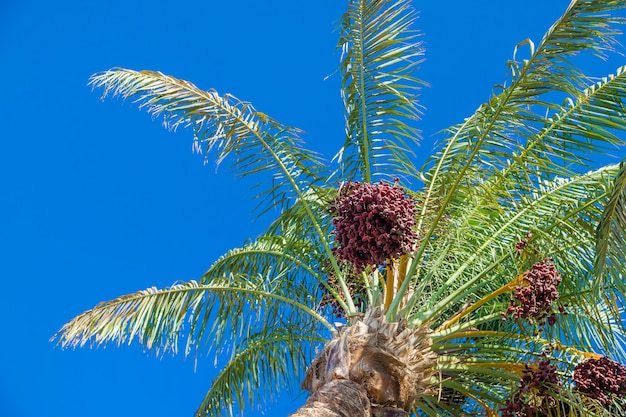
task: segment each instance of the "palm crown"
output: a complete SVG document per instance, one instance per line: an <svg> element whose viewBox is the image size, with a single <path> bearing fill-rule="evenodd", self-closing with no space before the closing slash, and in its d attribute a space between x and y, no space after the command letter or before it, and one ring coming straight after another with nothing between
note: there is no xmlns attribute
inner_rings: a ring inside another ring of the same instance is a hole
<svg viewBox="0 0 626 417"><path fill-rule="evenodd" d="M217 415L268 397L281 385L304 380L304 388L318 393L334 381L355 381L373 408L420 415L626 415L620 402L626 395L624 336L624 216L626 169L623 165L593 167L593 155L623 144L620 134L626 129L626 72L622 69L593 83L575 63L575 56L585 51L602 58L614 48L623 0L574 0L537 45L529 40L517 45L507 78L472 116L446 130L442 142L421 170L414 166L413 150L418 139L415 121L421 116L416 94L421 83L412 73L424 53L413 25L416 17L409 0L350 0L340 28L342 95L345 109L346 138L330 165L303 146L299 130L284 125L235 97L198 89L192 84L157 72L114 69L92 76L91 83L108 94L132 98L152 114L162 116L170 127L185 126L193 130L195 149L218 160L230 160L241 175L257 176L267 185L259 197L261 211L279 208L277 217L260 237L221 256L198 281L179 283L165 289L149 289L100 304L67 323L55 337L63 346L138 341L151 350L191 353L225 345L232 354L199 407L198 415ZM314 348L329 340L321 354L310 363ZM338 328L332 316L345 317L345 326ZM597 375L614 375L604 386ZM381 250L397 241L394 251ZM376 378L395 383L375 384Z"/></svg>

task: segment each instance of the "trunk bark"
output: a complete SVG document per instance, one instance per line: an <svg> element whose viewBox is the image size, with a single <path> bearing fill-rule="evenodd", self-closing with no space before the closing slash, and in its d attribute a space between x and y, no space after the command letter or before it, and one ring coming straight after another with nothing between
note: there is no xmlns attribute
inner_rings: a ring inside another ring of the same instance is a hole
<svg viewBox="0 0 626 417"><path fill-rule="evenodd" d="M371 417L371 408L367 393L363 387L353 381L345 379L336 379L324 385L310 396L302 407L295 413L290 415L290 417Z"/></svg>
<svg viewBox="0 0 626 417"><path fill-rule="evenodd" d="M311 395L302 407L293 414L287 417L407 417L408 413L404 410L393 407L387 407L375 405L371 405L365 389L359 384L353 381L346 379L336 379L324 385L317 391Z"/></svg>
<svg viewBox="0 0 626 417"><path fill-rule="evenodd" d="M307 371L301 388L313 393L306 403L290 417L406 417L417 399L432 389L430 380L437 357L431 349L430 329L427 325L416 328L407 328L404 322L387 323L382 307L369 310L362 318L356 318L348 328L343 329L330 341L313 361Z"/></svg>

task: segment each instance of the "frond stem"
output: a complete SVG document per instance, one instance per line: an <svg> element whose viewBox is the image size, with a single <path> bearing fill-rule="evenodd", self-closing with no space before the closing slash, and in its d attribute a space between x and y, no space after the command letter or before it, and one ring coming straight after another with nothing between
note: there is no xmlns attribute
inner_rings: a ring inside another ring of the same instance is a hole
<svg viewBox="0 0 626 417"><path fill-rule="evenodd" d="M445 329L455 323L462 318L468 315L477 309L481 306L493 299L503 294L512 290L519 279L519 275L511 282L506 284L498 289L487 295L482 298L475 303L460 312L445 322L435 330L437 332Z"/></svg>
<svg viewBox="0 0 626 417"><path fill-rule="evenodd" d="M363 19L365 4L364 6L365 0L360 0L359 6L361 10L359 17L359 38L360 48L359 52L360 92L361 107L362 121L361 120L362 128L362 134L364 157L364 171L363 173L365 182L370 183L371 181L371 170L369 158L369 142L367 120L367 110L366 112L367 105L365 97L365 70L363 57L365 49L363 31L364 33L363 23Z"/></svg>

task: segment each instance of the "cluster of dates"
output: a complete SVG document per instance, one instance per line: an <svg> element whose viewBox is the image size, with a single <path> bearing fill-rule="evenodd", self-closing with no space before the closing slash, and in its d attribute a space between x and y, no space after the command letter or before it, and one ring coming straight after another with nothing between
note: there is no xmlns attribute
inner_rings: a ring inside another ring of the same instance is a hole
<svg viewBox="0 0 626 417"><path fill-rule="evenodd" d="M526 365L517 391L502 410L501 417L515 417L546 416L550 410L557 407L558 402L551 394L555 388L562 386L558 378L556 367L550 363L549 359L543 359L537 365L533 366Z"/></svg>
<svg viewBox="0 0 626 417"><path fill-rule="evenodd" d="M528 320L530 324L537 323L540 332L546 322L553 326L557 320L553 306L559 298L558 287L562 279L551 258L547 258L536 263L522 275L520 284L514 287L509 306L502 314L503 320L510 316L517 320ZM563 385L559 380L556 367L544 355L544 359L532 367L526 365L517 390L509 400L501 411L503 417L524 417L553 415L555 409L559 408L564 413L568 413L569 406L552 395ZM572 378L576 385L576 390L587 397L595 399L608 409L615 400L623 400L626 396L626 366L604 357L597 359L589 359L580 363L575 367ZM528 250L532 235L530 231L515 247L518 257ZM557 306L560 314L567 314L565 308L567 304Z"/></svg>
<svg viewBox="0 0 626 417"><path fill-rule="evenodd" d="M526 319L532 324L536 322L541 330L546 321L550 325L554 325L556 321L556 317L552 305L559 299L558 286L563 279L554 265L552 259L547 258L542 261L535 263L528 271L524 272L521 284L516 286L511 299L510 304L506 311L501 313L504 321L510 315L516 320ZM559 306L558 309L562 314L566 314L565 306Z"/></svg>
<svg viewBox="0 0 626 417"><path fill-rule="evenodd" d="M355 182L346 183L340 190L339 194L331 209L334 215L333 222L335 229L335 239L338 245L334 250L337 257L353 264L357 273L361 272L369 266L379 266L384 264L387 259L397 258L411 249L417 238L415 230L415 218L416 210L415 203L400 186L383 183L374 184Z"/></svg>
<svg viewBox="0 0 626 417"><path fill-rule="evenodd" d="M558 376L556 367L550 363L549 359L544 359L534 366L526 365L518 389L508 401L502 411L501 417L530 417L554 415L556 409L560 409L566 416L570 406L553 396L563 385ZM610 409L614 401L622 402L626 396L626 366L604 356L599 358L586 360L578 364L574 369L572 379L576 385L576 390L587 397L595 399L606 408Z"/></svg>
<svg viewBox="0 0 626 417"><path fill-rule="evenodd" d="M611 360L604 356L598 359L590 359L579 364L574 368L573 378L578 390L587 396L595 399L605 406L609 406L613 400L610 395L617 398L622 399L626 396L626 366L617 362Z"/></svg>

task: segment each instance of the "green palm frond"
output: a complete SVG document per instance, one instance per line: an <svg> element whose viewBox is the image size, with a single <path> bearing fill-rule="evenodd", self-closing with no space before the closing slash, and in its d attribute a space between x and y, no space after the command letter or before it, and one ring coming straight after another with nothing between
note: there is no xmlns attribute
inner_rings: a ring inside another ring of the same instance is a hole
<svg viewBox="0 0 626 417"><path fill-rule="evenodd" d="M430 198L438 198L438 210L425 237L426 241L431 237L445 211L463 185L467 175L476 170L483 171L485 175L499 175L501 169L514 162L523 168L523 173L531 177L538 176L540 180L550 179L541 171L547 167L549 176L560 161L577 164L585 160L580 156L583 151L598 150L598 144L591 145L580 124L584 120L584 129L595 133L594 140L609 126L623 129L623 120L618 121L624 114L619 97L624 97L624 86L618 74L616 81L605 82L620 91L609 100L604 102L605 96L599 96L597 101L585 107L587 99L578 102L579 106L587 109L584 117L572 117L571 130L554 130L562 133L559 138L567 137L576 157L559 158L556 152L562 152L563 146L553 149L545 145L543 153L532 153L532 157L520 158L526 143L534 147L539 143L536 139L546 120L545 113L561 107L545 100L555 97L562 99L572 94L577 100L590 92L577 93L587 81L587 77L571 62L571 58L584 50L600 56L613 47L618 32L614 27L624 19L611 16L610 12L625 6L621 1L591 1L573 1L567 11L548 31L536 49L529 40L530 57L519 62L512 60L510 85L501 85L492 98L461 124L450 129L441 149L426 164L427 191L425 205L430 205ZM424 255L425 246L421 246L416 253L418 260ZM602 92L602 88L594 90L592 95ZM615 135L609 135L607 140L611 141ZM548 92L561 93L549 96Z"/></svg>
<svg viewBox="0 0 626 417"><path fill-rule="evenodd" d="M229 95L219 96L214 90L202 91L192 84L157 72L114 69L93 76L90 82L95 88L104 87L103 97L110 95L133 99L155 116L162 115L167 125L174 129L180 126L191 127L194 132L195 143L198 150L203 149L207 153L216 151L218 163L231 155L242 176L257 174L269 181L270 186L261 193L261 204L267 209L282 205L283 211L296 201L300 202L326 253L331 257L331 249L325 233L321 230L318 218L307 204L306 191L326 179L320 175L325 169L314 153L304 148L298 135L300 131L282 125L262 113L258 112L248 103L240 101ZM351 299L347 298L347 311L355 312ZM342 292L347 296L349 292L341 278ZM340 270L332 257L334 270Z"/></svg>
<svg viewBox="0 0 626 417"><path fill-rule="evenodd" d="M521 195L541 181L559 176L572 176L582 168L591 166L589 156L625 143L618 133L626 131L626 110L622 103L626 95L626 74L623 68L619 68L616 75L611 75L578 93L575 100L567 100L557 114L542 121L543 127L534 129L527 128L524 135L521 128L510 132L512 137L517 137L516 145L511 145L509 153L503 150L497 151L486 149L482 161L492 167L502 165L501 169L493 172L491 181L476 206L481 207L490 202L498 201L499 208L506 210L517 202ZM486 170L488 176L491 170Z"/></svg>
<svg viewBox="0 0 626 417"><path fill-rule="evenodd" d="M223 276L235 275L251 277L280 276L285 282L298 283L301 291L308 291L314 303L320 286L325 287L327 291L344 309L348 308L343 299L333 288L329 286L323 271L333 266L329 263L324 263L323 247L314 246L312 241L292 240L288 239L289 233L283 226L284 235L266 235L239 248L231 250L217 260L201 278L200 283L209 284L216 279L220 282Z"/></svg>
<svg viewBox="0 0 626 417"><path fill-rule="evenodd" d="M319 281L319 271L314 270L320 256L319 252L320 248L313 247L309 241L299 240L289 240L283 236L263 236L258 239L247 244L243 247L231 250L217 260L202 277L200 283L209 283L213 277L221 277L233 274L237 274L245 276L267 276L278 271L287 271L289 279L295 282L304 282L304 277L309 277Z"/></svg>
<svg viewBox="0 0 626 417"><path fill-rule="evenodd" d="M306 361L309 357L307 350L315 343L325 342L323 338L311 334L310 330L299 323L288 323L278 328L274 326L266 328L242 341L241 346L235 349L232 356L215 379L197 411L195 416L224 415L234 416L234 407L242 413L246 402L251 406L263 404L271 400L278 393L300 381Z"/></svg>
<svg viewBox="0 0 626 417"><path fill-rule="evenodd" d="M556 226L562 232L575 233L573 241L582 248L592 240L577 241L580 232L576 224L577 220L575 207L579 204L587 210L600 211L600 207L590 202L598 202L607 196L607 183L612 175L617 173L618 166L609 166L577 177L546 182L538 189L530 190L527 198L521 201L516 210L511 210L500 213L487 225L464 232L466 246L447 246L454 257L438 258L440 264L447 263L450 271L450 275L442 276L434 287L437 291L427 297L430 301L421 306L421 311L414 316L415 323L431 320L445 308L453 308L474 297L480 297L511 281L519 271L515 267L503 275L494 274L498 269L512 264L515 244L519 238L520 230L525 231L532 230L540 234L544 240L552 245L544 256L556 255L563 256L568 252L562 247L568 243L562 236L557 239ZM429 266L428 270L436 269L439 265ZM423 297L417 291L413 297ZM563 262L564 267L569 267L567 262ZM588 262L593 261L587 256Z"/></svg>
<svg viewBox="0 0 626 417"><path fill-rule="evenodd" d="M322 181L321 172L324 168L316 154L303 147L299 130L284 126L254 108L251 104L239 100L228 94L220 96L215 90L204 91L189 83L158 72L121 69L114 69L91 76L90 84L97 88L104 88L103 97L110 95L133 99L154 116L163 116L166 126L175 129L180 126L189 127L194 131L194 149L206 153L215 152L218 164L229 156L241 176L256 174L269 183L261 193L261 203L266 209L273 207L278 203L288 206L293 199L299 197L307 186Z"/></svg>
<svg viewBox="0 0 626 417"><path fill-rule="evenodd" d="M606 273L616 276L617 279L624 280L623 271L623 263L626 256L626 164L622 163L615 179L610 197L604 208L603 216L597 227L596 242L596 249L594 265L594 275L598 277Z"/></svg>
<svg viewBox="0 0 626 417"><path fill-rule="evenodd" d="M318 234L320 229L324 236L330 236L332 230L331 223L332 217L328 210L337 193L337 188L330 186L314 186L307 189L303 194L301 198L297 200L288 208L281 212L268 228L265 234L280 236L290 239L292 236L296 239L306 238L311 245L320 244L322 239ZM308 211L312 212L316 219L315 223L311 222Z"/></svg>
<svg viewBox="0 0 626 417"><path fill-rule="evenodd" d="M54 337L62 347L84 346L88 344L98 346L114 342L120 345L126 343L130 344L135 340L147 348L158 352L178 352L182 340L186 339L184 353L188 354L193 350L203 347L232 346L233 341L247 337L258 329L272 325L280 327L282 323L296 322L307 323L312 332L321 330L320 325L332 330L332 325L314 311L315 306L307 293L296 285L292 285L279 277L251 280L244 277L228 276L219 280L213 279L209 284L200 284L194 281L177 284L165 289L152 288L102 303L76 317L65 325Z"/></svg>
<svg viewBox="0 0 626 417"><path fill-rule="evenodd" d="M624 19L613 12L621 10L625 7L624 2L620 0L573 0L565 12L549 30L542 43L545 45L539 58L550 59L554 56L559 56L564 66L568 64L566 60L581 52L589 52L601 58L606 58L608 52L612 52L618 44L616 37L622 33L615 29L615 24L622 24Z"/></svg>
<svg viewBox="0 0 626 417"><path fill-rule="evenodd" d="M624 326L619 317L625 314L624 308L617 313L618 320L602 299L595 303L583 302L592 291L581 291L574 294L562 294L561 301L569 304L574 307L568 308L568 315L559 315L554 327L546 330L555 340L559 340L563 345L585 350L594 349L602 352L621 362L626 361L626 333Z"/></svg>
<svg viewBox="0 0 626 417"><path fill-rule="evenodd" d="M336 157L340 165L340 178L345 179L361 179L370 183L374 175L399 176L408 176L411 180L416 178L417 172L411 159L419 135L413 124L419 118L420 110L416 103L417 87L421 82L412 76L412 71L420 61L423 50L421 43L417 41L418 34L411 26L417 17L408 0L375 0L371 1L351 0L342 21L339 45L342 50L342 93L346 116L346 141Z"/></svg>
<svg viewBox="0 0 626 417"><path fill-rule="evenodd" d="M626 112L622 102L626 95L626 74L621 67L614 76L610 76L579 93L577 101L568 101L558 115L544 120L542 128L534 128L515 112L507 114L504 108L491 128L499 126L501 131L493 136L476 134L469 128L465 129L473 118L467 120L461 127L455 128L454 134L444 150L434 157L440 161L425 175L429 181L425 195L423 208L435 209L436 213L428 216L429 229L424 231L424 243L431 239L444 215L456 216L464 212L465 223L455 225L464 228L471 234L473 230L481 231L480 223L487 226L495 221L499 212L515 209L528 192L547 180L562 176L572 175L587 164L586 156L602 150L606 146L622 145L625 141L617 134L626 130ZM422 243L415 256L419 259L426 253L428 247ZM481 127L475 132L484 132Z"/></svg>
<svg viewBox="0 0 626 417"><path fill-rule="evenodd" d="M515 202L527 187L532 187L538 182L558 176L569 176L590 164L587 156L624 143L617 133L626 130L625 111L623 100L626 96L626 75L622 67L614 74L577 93L574 100L568 99L557 114L547 119L534 115L534 126L528 124L523 117L529 113L525 110L501 113L502 118L491 129L499 128L501 132L495 132L493 139L486 136L481 150L476 152L474 161L464 171L466 176L471 178L470 172L481 171L483 180L492 176L493 180L477 206L482 206L497 198L502 209ZM467 155L478 139L474 136L471 129L457 127L450 131L456 139L455 146L440 154L441 160L436 170L425 175L429 177L445 171L445 177L454 178L460 171ZM446 188L452 181L432 177L429 188L440 193L451 192ZM463 185L472 184L470 180L456 184L455 192L463 192Z"/></svg>
<svg viewBox="0 0 626 417"><path fill-rule="evenodd" d="M346 273L339 267L337 260L329 246L333 239L332 217L329 212L329 207L337 192L336 188L321 187L315 186L307 190L303 195L303 200L298 199L292 206L282 212L270 226L263 238L276 239L289 243L293 241L300 245L304 244L303 239L307 242L306 254L302 250L298 251L310 266L308 278L316 280L341 307L345 312L357 312L348 286ZM331 273L339 288L335 289L328 285L327 273ZM316 218L316 222L310 222L310 212ZM286 246L285 250L290 253L291 249ZM303 275L299 278L305 279Z"/></svg>

